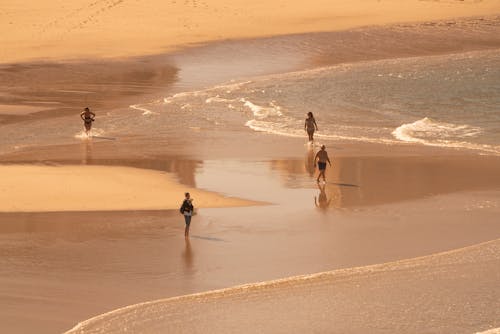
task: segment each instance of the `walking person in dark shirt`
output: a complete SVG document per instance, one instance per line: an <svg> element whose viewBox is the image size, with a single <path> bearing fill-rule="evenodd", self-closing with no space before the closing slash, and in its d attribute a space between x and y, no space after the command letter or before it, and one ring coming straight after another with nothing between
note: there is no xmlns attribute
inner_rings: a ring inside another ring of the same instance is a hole
<svg viewBox="0 0 500 334"><path fill-rule="evenodd" d="M188 238L189 236L189 232L190 224L194 209L194 207L192 203L193 199L190 196L189 192L185 192L185 198L182 204L180 209L180 213L184 215L185 223L186 224L185 229L185 237Z"/></svg>

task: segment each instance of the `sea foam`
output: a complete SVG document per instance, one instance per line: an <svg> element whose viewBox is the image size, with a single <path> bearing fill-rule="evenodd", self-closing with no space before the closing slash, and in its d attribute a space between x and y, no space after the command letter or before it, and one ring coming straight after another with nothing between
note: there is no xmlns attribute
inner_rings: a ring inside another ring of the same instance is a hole
<svg viewBox="0 0 500 334"><path fill-rule="evenodd" d="M391 133L395 138L403 142L418 143L430 146L434 146L452 148L477 150L489 153L500 154L500 147L484 144L472 143L466 140L476 137L484 131L479 127L464 124L460 125L449 123L436 121L426 117L411 123L407 123L400 126Z"/></svg>

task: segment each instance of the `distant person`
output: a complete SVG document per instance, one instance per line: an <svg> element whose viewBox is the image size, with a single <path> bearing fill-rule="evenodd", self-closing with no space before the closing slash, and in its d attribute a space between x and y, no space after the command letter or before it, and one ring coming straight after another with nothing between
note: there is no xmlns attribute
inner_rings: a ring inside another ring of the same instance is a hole
<svg viewBox="0 0 500 334"><path fill-rule="evenodd" d="M88 136L90 131L91 131L92 123L95 119L95 113L91 112L89 108L87 106L82 113L80 115L81 119L84 121L84 125L87 136Z"/></svg>
<svg viewBox="0 0 500 334"><path fill-rule="evenodd" d="M315 163L317 161L318 168L319 170L319 174L317 178L317 182L319 182L321 176L323 177L323 181L326 182L325 177L326 165L327 161L331 167L331 163L327 153L325 145L322 145L320 151L317 152L314 159Z"/></svg>
<svg viewBox="0 0 500 334"><path fill-rule="evenodd" d="M318 130L318 128L314 117L312 112L309 112L308 111L306 121L305 119L304 129L307 133L309 138L310 143L311 142L315 139L313 139L314 132Z"/></svg>
<svg viewBox="0 0 500 334"><path fill-rule="evenodd" d="M185 198L180 208L180 213L184 215L185 223L186 224L185 229L185 237L188 238L189 236L189 232L190 224L194 209L194 207L192 203L193 199L190 198L190 196L189 192L185 192Z"/></svg>

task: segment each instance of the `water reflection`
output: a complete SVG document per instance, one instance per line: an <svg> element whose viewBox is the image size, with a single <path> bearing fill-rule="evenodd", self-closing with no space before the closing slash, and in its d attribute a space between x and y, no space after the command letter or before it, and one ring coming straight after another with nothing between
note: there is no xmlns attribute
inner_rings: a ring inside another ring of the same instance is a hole
<svg viewBox="0 0 500 334"><path fill-rule="evenodd" d="M92 140L90 139L86 139L88 140L85 140L81 143L83 155L81 163L85 165L89 165L93 164L92 157Z"/></svg>
<svg viewBox="0 0 500 334"><path fill-rule="evenodd" d="M326 210L330 205L331 199L332 198L328 199L325 189L327 184L322 184L318 183L317 186L320 191L319 195L314 197L315 206L320 209Z"/></svg>
<svg viewBox="0 0 500 334"><path fill-rule="evenodd" d="M305 169L308 173L310 176L314 176L315 170L315 165L314 161L315 153L313 147L309 147L305 159Z"/></svg>
<svg viewBox="0 0 500 334"><path fill-rule="evenodd" d="M480 189L496 189L500 184L500 158L496 157L478 156L473 159L458 156L438 157L433 156L423 157L395 157L338 157L333 160L332 167L326 170L326 186L319 188L320 192L315 200L316 206L323 209L342 208L389 203L426 197L460 191ZM316 182L311 175L308 152L305 159L294 159L275 161L271 161L271 168L281 174L283 184L289 188L316 188Z"/></svg>
<svg viewBox="0 0 500 334"><path fill-rule="evenodd" d="M193 253L191 245L189 238L185 238L185 246L184 250L182 254L182 257L185 268L185 273L189 273L189 274L193 272Z"/></svg>

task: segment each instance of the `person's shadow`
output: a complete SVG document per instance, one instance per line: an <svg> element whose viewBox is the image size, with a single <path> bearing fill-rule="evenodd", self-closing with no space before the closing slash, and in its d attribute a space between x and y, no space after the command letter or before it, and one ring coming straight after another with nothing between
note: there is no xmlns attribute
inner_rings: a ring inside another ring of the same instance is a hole
<svg viewBox="0 0 500 334"><path fill-rule="evenodd" d="M315 205L316 207L320 209L325 210L330 206L331 199L327 199L326 188L326 184L320 185L319 183L317 184L319 191L320 189L320 193L317 198L316 196L314 197Z"/></svg>

